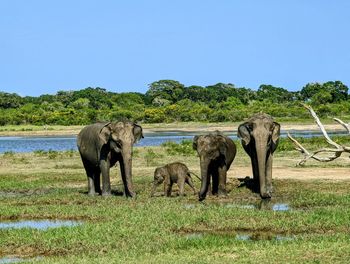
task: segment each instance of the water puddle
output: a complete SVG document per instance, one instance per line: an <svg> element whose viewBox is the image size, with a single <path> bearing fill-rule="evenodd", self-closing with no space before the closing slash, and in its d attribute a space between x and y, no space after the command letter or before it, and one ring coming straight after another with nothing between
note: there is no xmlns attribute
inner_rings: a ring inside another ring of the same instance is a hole
<svg viewBox="0 0 350 264"><path fill-rule="evenodd" d="M5 258L0 258L0 264L15 263L17 263L25 261L24 259L15 257L3 257Z"/></svg>
<svg viewBox="0 0 350 264"><path fill-rule="evenodd" d="M272 202L264 200L261 201L257 203L247 204L242 204L223 202L219 203L219 205L223 206L226 208L232 208L251 209L263 210L282 211L291 211L291 208L289 204L287 203L282 203Z"/></svg>
<svg viewBox="0 0 350 264"><path fill-rule="evenodd" d="M210 235L226 237L230 237L236 240L241 241L291 241L297 238L293 235L288 235L280 233L280 234L272 232L264 231L232 231L212 230L205 230L201 231L181 232L179 234L183 236L189 240L202 240L205 236Z"/></svg>
<svg viewBox="0 0 350 264"><path fill-rule="evenodd" d="M288 204L284 204L283 203L279 204L275 204L272 206L272 210L275 211L289 211L290 209L289 205Z"/></svg>
<svg viewBox="0 0 350 264"><path fill-rule="evenodd" d="M68 220L22 220L24 221L10 222L0 222L0 230L3 229L17 229L28 228L40 230L46 230L50 228L68 227L72 227L77 226L82 224L81 222Z"/></svg>
<svg viewBox="0 0 350 264"><path fill-rule="evenodd" d="M11 256L7 256L7 257L0 258L0 264L17 263L25 262L30 261L34 261L42 259L44 257L28 258L23 258Z"/></svg>
<svg viewBox="0 0 350 264"><path fill-rule="evenodd" d="M268 200L262 200L256 203L246 204L242 204L226 201L217 202L213 203L208 203L208 205L212 204L222 206L226 208L230 208L251 209L263 210L278 211L290 211L292 210L289 204L287 203L272 202ZM183 205L184 209L189 209L187 210L193 209L201 205L203 205L203 203L199 204L189 203Z"/></svg>

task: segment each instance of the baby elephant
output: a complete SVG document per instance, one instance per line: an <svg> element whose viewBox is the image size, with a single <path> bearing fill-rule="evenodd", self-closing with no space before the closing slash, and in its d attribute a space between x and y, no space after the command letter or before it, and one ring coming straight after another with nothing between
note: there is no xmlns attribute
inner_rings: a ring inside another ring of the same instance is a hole
<svg viewBox="0 0 350 264"><path fill-rule="evenodd" d="M177 183L179 187L179 194L181 197L184 193L184 186L186 182L192 189L196 196L196 191L193 184L190 174L189 170L185 164L178 162L174 162L161 167L156 168L154 174L154 181L151 196L153 196L157 186L164 182L164 195L170 197L171 195L172 187L173 183Z"/></svg>

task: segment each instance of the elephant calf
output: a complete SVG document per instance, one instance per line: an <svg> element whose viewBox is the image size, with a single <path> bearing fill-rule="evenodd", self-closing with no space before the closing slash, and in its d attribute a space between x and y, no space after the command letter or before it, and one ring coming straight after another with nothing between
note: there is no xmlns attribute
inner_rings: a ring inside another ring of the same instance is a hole
<svg viewBox="0 0 350 264"><path fill-rule="evenodd" d="M167 197L171 196L172 187L173 183L177 183L179 187L179 194L181 197L184 193L184 186L186 182L192 189L195 195L196 191L193 184L190 174L189 170L185 164L178 162L174 162L161 167L156 168L154 174L154 179L153 188L151 194L152 197L157 187L164 182L164 193Z"/></svg>
<svg viewBox="0 0 350 264"><path fill-rule="evenodd" d="M229 138L218 131L205 135L195 136L193 140L193 149L196 150L200 159L201 176L202 180L201 187L199 194L199 201L204 200L208 191L210 182L212 181L212 194L217 195L226 195L226 183L227 173L236 155L236 147L234 142Z"/></svg>

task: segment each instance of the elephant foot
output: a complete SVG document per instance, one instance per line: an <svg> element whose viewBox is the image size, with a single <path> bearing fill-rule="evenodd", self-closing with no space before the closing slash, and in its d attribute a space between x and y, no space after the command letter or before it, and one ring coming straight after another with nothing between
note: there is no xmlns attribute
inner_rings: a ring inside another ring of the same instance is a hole
<svg viewBox="0 0 350 264"><path fill-rule="evenodd" d="M265 193L261 193L261 198L266 199L270 199L272 195L271 192L263 192Z"/></svg>
<svg viewBox="0 0 350 264"><path fill-rule="evenodd" d="M111 191L107 191L109 192L102 192L102 196L105 197L111 196Z"/></svg>
<svg viewBox="0 0 350 264"><path fill-rule="evenodd" d="M125 197L128 198L136 198L136 193L134 192L127 192L129 193L125 193Z"/></svg>
<svg viewBox="0 0 350 264"><path fill-rule="evenodd" d="M206 196L204 195L199 195L199 199L197 200L201 201L205 200Z"/></svg>
<svg viewBox="0 0 350 264"><path fill-rule="evenodd" d="M94 191L89 191L88 194L90 196L96 196L99 194Z"/></svg>
<svg viewBox="0 0 350 264"><path fill-rule="evenodd" d="M222 196L227 196L227 191L225 190L219 190L218 192L218 196L224 197Z"/></svg>

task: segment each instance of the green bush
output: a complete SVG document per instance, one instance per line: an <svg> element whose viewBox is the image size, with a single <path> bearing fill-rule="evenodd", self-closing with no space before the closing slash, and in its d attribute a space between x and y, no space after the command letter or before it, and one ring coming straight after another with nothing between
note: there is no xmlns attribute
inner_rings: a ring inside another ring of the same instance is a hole
<svg viewBox="0 0 350 264"><path fill-rule="evenodd" d="M146 162L147 166L153 165L156 158L160 158L163 156L153 151L151 148L147 148L147 151L144 157Z"/></svg>
<svg viewBox="0 0 350 264"><path fill-rule="evenodd" d="M167 153L168 154L173 156L177 155L190 156L195 154L195 152L192 147L192 140L183 140L178 144L172 141L163 142L161 146L164 147Z"/></svg>

